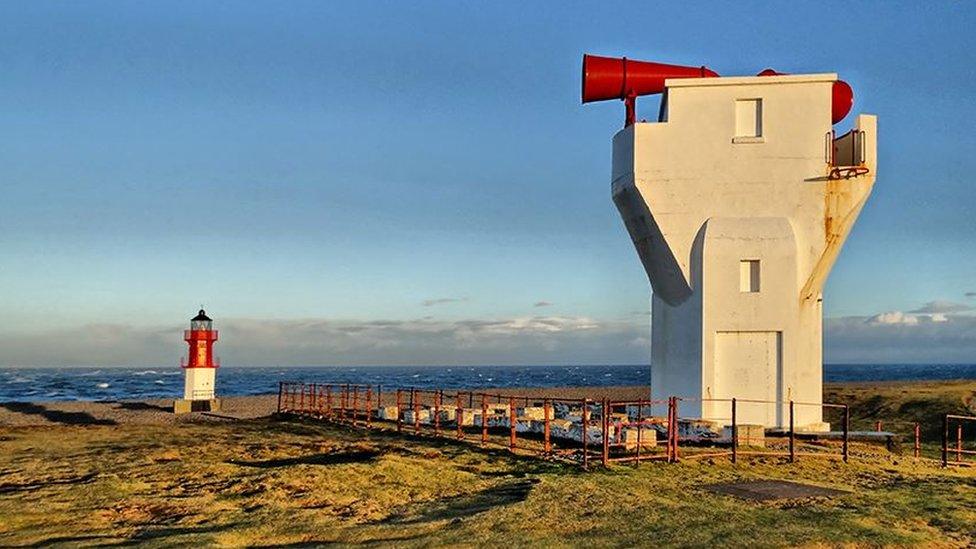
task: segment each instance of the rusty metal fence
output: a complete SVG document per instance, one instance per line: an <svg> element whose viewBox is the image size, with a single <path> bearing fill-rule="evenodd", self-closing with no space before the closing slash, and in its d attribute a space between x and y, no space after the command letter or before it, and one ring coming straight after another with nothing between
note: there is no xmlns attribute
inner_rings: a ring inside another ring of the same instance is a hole
<svg viewBox="0 0 976 549"><path fill-rule="evenodd" d="M740 399L701 399L678 397L654 400L573 399L544 396L516 396L489 392L402 388L384 390L381 385L280 382L278 396L278 412L373 429L382 429L407 435L445 437L487 448L503 449L515 454L574 463L586 468L594 464L638 463L654 460L674 462L684 459L727 458L734 464L742 456L776 456L793 462L802 457L849 460L852 435L862 440L883 440L867 430L851 431L850 409L846 404ZM955 454L958 462L976 450L963 447L961 422L976 421L976 417L948 415L944 419L943 463L948 464L950 423L959 425ZM761 424L748 424L743 418L755 417L756 409L773 409L781 429L765 429ZM835 430L797 429L797 418L821 418ZM914 456L920 457L919 423L914 428ZM697 419L708 406L710 421ZM689 409L700 413L684 414Z"/></svg>
<svg viewBox="0 0 976 549"><path fill-rule="evenodd" d="M972 431L976 424L976 416L968 416L949 414L945 414L942 423L941 459L943 467L951 465L971 465L972 461L967 461L965 456L976 455L976 448L971 444L966 447L964 432L969 424L970 440L972 436ZM954 456L954 459L950 459L950 455ZM952 439L954 434L954 442Z"/></svg>

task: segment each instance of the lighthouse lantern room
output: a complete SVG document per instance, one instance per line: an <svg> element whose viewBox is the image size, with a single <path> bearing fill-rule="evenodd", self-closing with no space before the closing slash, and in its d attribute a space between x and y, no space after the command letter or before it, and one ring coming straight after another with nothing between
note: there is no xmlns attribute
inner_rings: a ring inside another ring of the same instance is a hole
<svg viewBox="0 0 976 549"><path fill-rule="evenodd" d="M183 399L174 402L174 413L184 413L194 411L219 411L219 401L215 396L215 374L220 362L213 356L213 346L218 338L218 332L212 328L212 320L202 308L191 320L190 329L184 331L184 339L188 345L188 357L180 361L185 374L185 385Z"/></svg>

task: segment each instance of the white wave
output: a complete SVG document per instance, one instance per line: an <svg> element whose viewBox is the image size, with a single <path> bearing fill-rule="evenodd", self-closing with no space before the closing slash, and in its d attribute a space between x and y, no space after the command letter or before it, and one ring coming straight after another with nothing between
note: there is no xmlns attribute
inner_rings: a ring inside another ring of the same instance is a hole
<svg viewBox="0 0 976 549"><path fill-rule="evenodd" d="M153 382L156 384L166 384L166 381L164 380L158 379Z"/></svg>
<svg viewBox="0 0 976 549"><path fill-rule="evenodd" d="M158 372L154 370L144 370L146 371L133 372L133 375L135 375L139 376L152 374L154 375L158 375Z"/></svg>
<svg viewBox="0 0 976 549"><path fill-rule="evenodd" d="M110 387L110 384L105 382L100 383L96 384L96 387L103 389Z"/></svg>

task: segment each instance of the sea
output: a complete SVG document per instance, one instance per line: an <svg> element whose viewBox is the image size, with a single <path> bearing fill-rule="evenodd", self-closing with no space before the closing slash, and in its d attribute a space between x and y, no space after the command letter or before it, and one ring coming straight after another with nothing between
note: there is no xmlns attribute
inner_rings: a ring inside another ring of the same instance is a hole
<svg viewBox="0 0 976 549"><path fill-rule="evenodd" d="M457 388L476 389L492 387L543 387L640 385L649 383L650 369L648 365L614 365L558 366L533 365L529 366L469 366L253 367L222 366L218 371L217 390L221 396L253 395L276 393L279 381L300 381L304 382L378 384L391 388L402 387L452 389ZM94 368L9 368L0 368L0 402L23 401L88 401L179 397L183 388L183 372L179 367L163 368L114 367ZM825 382L850 381L896 381L976 379L976 364L827 364L824 368Z"/></svg>

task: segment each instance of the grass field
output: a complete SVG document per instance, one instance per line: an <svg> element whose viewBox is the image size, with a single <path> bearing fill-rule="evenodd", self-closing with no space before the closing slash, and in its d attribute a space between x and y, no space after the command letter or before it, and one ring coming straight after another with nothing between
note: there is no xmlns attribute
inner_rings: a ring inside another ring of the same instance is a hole
<svg viewBox="0 0 976 549"><path fill-rule="evenodd" d="M418 440L306 422L261 420L154 425L16 427L0 428L0 545L108 545L138 543L157 546L339 544L560 546L564 545L631 546L663 543L676 546L901 545L965 546L976 542L976 469L939 467L935 463L890 453L880 447L857 444L851 464L808 458L791 465L777 458L756 458L733 465L725 459L646 464L583 472L574 467L514 457L441 440ZM711 493L708 484L748 479L786 479L844 490L841 496L759 503ZM859 419L881 390L893 414L919 413L911 402L946 403L966 409L976 383L931 385L924 396L903 395L893 385L880 388L853 387L847 395Z"/></svg>

